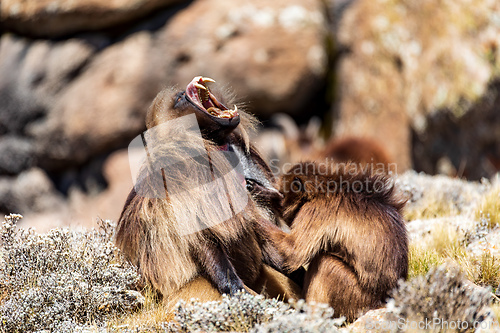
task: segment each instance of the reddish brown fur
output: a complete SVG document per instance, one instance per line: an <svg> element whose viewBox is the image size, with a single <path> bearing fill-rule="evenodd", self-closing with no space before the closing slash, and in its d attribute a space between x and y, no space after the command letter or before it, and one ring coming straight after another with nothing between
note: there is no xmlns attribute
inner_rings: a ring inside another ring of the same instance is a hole
<svg viewBox="0 0 500 333"><path fill-rule="evenodd" d="M308 161L294 166L281 180L281 190L284 194L284 220L292 226L289 234L272 231L284 259L286 268L292 271L304 265L309 265L302 294L306 300L330 303L338 317L343 314L350 321L354 320L362 310L378 307L383 303L389 291L397 285L398 279L406 278L408 266L408 243L405 225L401 213L404 202L394 194L394 189L388 178L382 175L371 175L361 170L354 164L340 165L320 165Z"/></svg>
<svg viewBox="0 0 500 333"><path fill-rule="evenodd" d="M383 171L380 173L387 173L391 171L395 172L395 165L384 147L374 139L362 137L349 137L351 136L333 140L318 154L317 160L327 159L331 159L335 162L340 163L353 162L363 168L368 165L377 171Z"/></svg>
<svg viewBox="0 0 500 333"><path fill-rule="evenodd" d="M262 226L261 221L272 227L273 216L270 211L271 207L255 201L256 197L248 194L248 203L244 210L223 223L217 224L222 208L228 199L226 194L214 194L206 206L198 204L207 198L195 191L184 192L204 176L200 172L198 160L184 154L188 149L192 156L209 155L203 161L209 163L212 174L226 175L233 167L221 153L221 148L208 138L201 138L176 126L169 126L168 121L193 112L190 104L180 103L179 95L174 96L172 91L166 90L159 94L153 102L147 117L148 129L162 124L161 130L154 135L154 144L148 147L148 160L157 166L146 165L141 169L138 182L127 199L117 226L116 244L131 261L137 265L144 281L149 283L169 302L187 293L186 286L193 281L195 286L206 286L208 281L220 293L232 293L247 286L260 292L269 284L276 284L279 278L272 277L264 262L279 269L280 257ZM253 118L240 110L241 124L225 138L227 143L245 163L244 176L260 181L269 192L278 192L272 188L273 179L269 168L248 141L246 131L252 128ZM242 189L241 179L236 177L224 183L229 194ZM183 235L184 228L194 228L197 218L203 223L209 222L211 227ZM167 167L162 174L163 182L159 181L156 167L163 165L163 161L177 161L176 167ZM175 212L194 217L190 225L179 225ZM295 287L285 286L280 289L293 298L296 294ZM213 288L206 288L199 294L214 295ZM163 184L169 184L166 198L160 197L168 187ZM232 202L229 213L234 213ZM219 100L229 106L230 102ZM199 290L194 290L195 297Z"/></svg>

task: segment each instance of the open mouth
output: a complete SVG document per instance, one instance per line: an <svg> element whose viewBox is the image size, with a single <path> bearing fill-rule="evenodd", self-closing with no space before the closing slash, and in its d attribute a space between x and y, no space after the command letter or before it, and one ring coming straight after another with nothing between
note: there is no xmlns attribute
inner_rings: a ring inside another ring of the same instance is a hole
<svg viewBox="0 0 500 333"><path fill-rule="evenodd" d="M211 116L224 119L231 119L238 116L238 111L236 105L234 106L234 110L230 110L216 99L216 98L210 91L206 84L208 82L215 82L215 80L207 77L197 76L187 85L186 90L186 94L188 98L191 102Z"/></svg>

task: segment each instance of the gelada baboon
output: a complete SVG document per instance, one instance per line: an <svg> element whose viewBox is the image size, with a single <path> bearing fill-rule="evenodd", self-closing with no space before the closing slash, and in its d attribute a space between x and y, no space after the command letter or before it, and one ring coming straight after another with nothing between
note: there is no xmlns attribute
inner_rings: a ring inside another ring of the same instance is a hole
<svg viewBox="0 0 500 333"><path fill-rule="evenodd" d="M295 297L298 292L296 285L263 263L280 270L281 258L266 234L263 225L274 227L272 209L282 196L273 186L273 176L269 168L248 140L247 130L252 129L255 120L230 101L225 101L220 93L210 90L208 86L212 79L196 76L183 91L163 90L154 100L147 114L146 123L148 129L139 140L145 147L145 164L141 167L134 186L127 199L117 226L116 244L131 261L138 266L141 276L169 301L183 298L195 297L204 300L220 297L221 293L232 294L247 287L259 293L265 289L269 296Z"/></svg>
<svg viewBox="0 0 500 333"><path fill-rule="evenodd" d="M397 286L397 280L406 278L408 267L408 244L406 228L401 213L404 202L395 194L393 185L387 176L379 174L374 175L359 169L358 164L319 164L311 162L304 162L293 166L281 179L281 190L284 195L283 214L284 219L291 229L289 234L270 230L284 259L285 268L291 271L308 264L303 290L305 300L331 304L337 316L344 316L350 321L354 320L362 310L380 307L386 298L388 291Z"/></svg>

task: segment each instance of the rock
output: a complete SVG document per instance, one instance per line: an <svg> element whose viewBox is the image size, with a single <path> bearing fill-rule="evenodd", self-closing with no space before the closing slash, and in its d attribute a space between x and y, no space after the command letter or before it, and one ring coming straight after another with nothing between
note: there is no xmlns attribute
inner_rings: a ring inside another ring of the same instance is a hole
<svg viewBox="0 0 500 333"><path fill-rule="evenodd" d="M0 18L5 28L24 34L36 37L57 37L66 36L77 32L104 29L134 21L154 11L181 1L182 0L122 0L107 2L92 0L76 0L72 1L56 0L30 0L26 1L10 0L3 0L0 7Z"/></svg>
<svg viewBox="0 0 500 333"><path fill-rule="evenodd" d="M45 172L38 168L32 168L23 172L16 177L12 177L4 176L0 177L0 212L7 214L14 212L23 214L53 210L57 210L63 203L62 197L54 188L52 183Z"/></svg>
<svg viewBox="0 0 500 333"><path fill-rule="evenodd" d="M95 198L87 203L88 207L80 211L95 210L93 216L98 216L102 218L117 221L119 218L125 202L133 186L130 164L130 159L135 160L140 160L142 156L142 151L140 151L122 149L117 151L112 154L105 160L103 168L104 176L108 184L107 188L102 192L98 194Z"/></svg>
<svg viewBox="0 0 500 333"><path fill-rule="evenodd" d="M4 134L8 132L15 133L21 133L28 122L44 114L45 110L43 104L33 95L31 91L34 76L28 76L22 69L23 59L22 54L29 54L29 47L27 41L8 35L3 35L0 40L0 134Z"/></svg>
<svg viewBox="0 0 500 333"><path fill-rule="evenodd" d="M20 174L17 178L13 190L13 195L21 202L25 205L24 211L31 211L38 212L53 209L62 203L61 197L55 190L50 180L44 171L38 168L33 168Z"/></svg>
<svg viewBox="0 0 500 333"><path fill-rule="evenodd" d="M475 137L481 127L499 130L484 118L494 118L488 106L485 111L483 98L490 100L500 91L498 84L488 91L488 83L496 79L500 62L500 53L496 52L499 42L500 28L491 14L500 10L499 3L483 0L476 2L472 13L467 2L457 1L442 5L432 1L426 1L418 4L401 1L379 4L383 1L359 0L351 3L344 11L338 26L337 35L341 50L345 50L339 62L338 78L340 85L339 121L335 125L335 133L360 134L376 137L385 142L392 156L396 157L401 171L413 165L419 170L435 172L439 157L447 154L458 171L465 160L468 167L473 168L479 157L473 150L479 148L482 159L486 158L486 147L498 147L499 143L489 139L478 142ZM468 173L468 177L476 179L491 175L483 171L478 173ZM465 142L465 138L476 141L459 148L455 148ZM452 119L463 119L463 125L456 126ZM412 146L416 140L418 145L412 155ZM500 161L500 155L496 151L495 158ZM493 108L499 109L496 99ZM454 131L455 137L447 134ZM444 117L450 121L439 121ZM470 106L478 101L477 107ZM471 111L475 115L467 116ZM484 110L487 115L480 115Z"/></svg>
<svg viewBox="0 0 500 333"><path fill-rule="evenodd" d="M29 127L29 135L36 138L36 151L39 158L39 164L42 168L50 170L83 163L93 156L107 152L121 145L125 145L145 127L144 123L145 113L151 101L159 89L159 84L155 74L148 72L149 54L153 46L150 34L143 31L105 49L87 66L86 70L68 84L64 91L60 93L45 121Z"/></svg>
<svg viewBox="0 0 500 333"><path fill-rule="evenodd" d="M34 164L33 157L33 152L34 148L30 140L25 139L14 136L0 136L0 174L6 174L10 175L17 174L33 165Z"/></svg>
<svg viewBox="0 0 500 333"><path fill-rule="evenodd" d="M51 206L42 213L38 210L36 214L26 214L25 218L22 222L23 227L35 227L40 232L45 232L51 228L69 226L76 229L96 227L95 223L97 218L106 219L117 221L119 218L125 202L128 195L133 186L129 160L141 160L143 151L139 151L122 149L115 152L108 156L101 164L101 172L107 183L107 187L100 192L92 191L83 191L80 184L74 182L68 185L66 201L62 204L55 206ZM2 191L5 187L1 185L2 183L0 177L0 198L6 197ZM13 196L13 204L18 204L19 198ZM8 187L13 187L13 180ZM39 191L40 195L44 193Z"/></svg>
<svg viewBox="0 0 500 333"><path fill-rule="evenodd" d="M296 0L267 3L263 0L228 2L220 0L195 1L186 6L167 9L148 19L137 19L146 12L127 13L132 3L142 4L142 0L122 1L111 4L86 3L82 1L63 2L31 1L17 3L9 0L2 2L2 20L9 29L16 29L18 22L20 33L56 36L64 36L57 39L33 40L7 33L0 36L0 136L0 150L8 154L3 161L0 155L0 173L13 175L35 166L49 173L57 188L71 200L73 183L100 178L85 174L90 170L102 171L99 162L114 150L126 147L129 141L145 129L144 118L150 102L164 86L176 84L181 89L196 75L212 76L223 85L232 86L240 100L247 102L247 109L267 116L280 110L292 113L301 111L324 83L327 53L324 41L328 34L322 3L317 0ZM116 13L135 22L126 30L74 34L65 40L66 33L94 29L115 24L95 12L96 8L105 11L116 5ZM82 185L75 206L87 207L95 198L82 199L87 189ZM113 193L123 190L120 201L127 190L109 189L109 202L119 208ZM158 8L171 2L151 1L147 6ZM49 11L53 21L49 25L41 24ZM76 218L88 220L94 209L85 209L87 216ZM24 209L22 203L10 203L8 207ZM84 26L85 19L100 24ZM34 25L39 26L39 31L33 32ZM116 210L109 212L116 219Z"/></svg>
<svg viewBox="0 0 500 333"><path fill-rule="evenodd" d="M483 177L492 178L500 169L500 114L498 110L500 106L500 78L496 78L488 87L483 96L467 108L463 115L457 116L450 110L441 110L428 115L424 118L426 125L425 130L421 131L413 130L413 152L414 168L431 174L443 172L440 168L443 160L447 160L452 171L449 175L463 177L472 180L478 180Z"/></svg>
<svg viewBox="0 0 500 333"><path fill-rule="evenodd" d="M447 216L460 215L465 215L472 218L476 209L482 198L491 188L491 184L487 181L483 183L475 182L469 182L462 180L439 175L435 176L431 176L421 173L417 173L413 171L407 171L396 178L395 182L397 187L408 200L405 208L407 215L411 215L416 217L420 214L429 215L426 210L430 211L435 210ZM437 216L422 216L428 218L433 218Z"/></svg>
<svg viewBox="0 0 500 333"><path fill-rule="evenodd" d="M486 230L482 236L472 240L470 244L467 245L467 250L473 255L480 258L483 255L487 253L491 255L492 257L497 258L500 256L500 228L496 227L494 230L490 231ZM500 293L500 292L497 288L497 293Z"/></svg>
<svg viewBox="0 0 500 333"><path fill-rule="evenodd" d="M315 92L324 79L326 53L323 43L326 34L325 23L320 2L313 0L284 1L268 4L262 0L243 6L243 1L229 4L220 0L197 1L181 10L168 12L165 26L157 31L137 29L115 42L98 35L74 38L61 41L30 41L10 35L2 36L2 48L0 52L0 127L0 133L19 133L33 140L36 165L46 170L57 171L84 164L93 157L127 145L129 141L143 130L145 113L153 97L165 84L177 84L182 88L196 75L202 74L212 76L222 83L233 87L239 97L248 102L251 110L262 114L283 110L296 113ZM1 4L7 8L11 6L9 2Z"/></svg>
<svg viewBox="0 0 500 333"><path fill-rule="evenodd" d="M26 135L31 124L42 121L49 111L59 94L88 62L95 49L92 45L81 39L71 39L64 42L38 41L31 41L5 33L0 40L0 133L12 133L20 135Z"/></svg>
<svg viewBox="0 0 500 333"><path fill-rule="evenodd" d="M197 75L209 76L234 89L238 98L248 103L247 107L253 112L265 116L278 112L298 113L307 110L307 104L323 83L326 70L327 58L325 39L327 35L326 22L321 2L314 0L278 0L274 1L256 0L250 2L242 0L228 2L221 0L207 0L195 2L177 14L159 34L157 46L161 49L155 55L166 59L164 69L170 82L183 86Z"/></svg>
<svg viewBox="0 0 500 333"><path fill-rule="evenodd" d="M360 317L353 323L348 326L347 332L367 332L365 333L374 332L396 332L398 318L392 312L386 308L377 309L368 311Z"/></svg>

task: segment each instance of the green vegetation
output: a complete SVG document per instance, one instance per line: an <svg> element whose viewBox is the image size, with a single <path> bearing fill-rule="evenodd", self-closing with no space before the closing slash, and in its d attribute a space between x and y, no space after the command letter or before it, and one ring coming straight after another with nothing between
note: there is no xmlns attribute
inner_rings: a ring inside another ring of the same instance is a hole
<svg viewBox="0 0 500 333"><path fill-rule="evenodd" d="M496 289L500 282L500 258L495 257L489 252L484 252L481 256L477 257L466 251L466 244L463 240L463 235L449 227L440 225L433 229L428 237L423 244L412 244L410 248L409 276L414 277L428 273L434 267L446 262L450 262L461 269L472 282L481 286L489 286Z"/></svg>
<svg viewBox="0 0 500 333"><path fill-rule="evenodd" d="M459 211L457 207L454 202L450 200L446 197L437 195L431 193L422 199L418 206L409 206L405 208L404 212L404 216L407 221L411 221L419 219L428 219L458 215Z"/></svg>
<svg viewBox="0 0 500 333"><path fill-rule="evenodd" d="M490 230L499 225L500 223L500 185L496 184L483 198L476 211L475 215L477 219L486 219L488 222L488 226Z"/></svg>
<svg viewBox="0 0 500 333"><path fill-rule="evenodd" d="M435 267L443 263L443 258L433 249L425 249L418 246L410 245L409 268L409 279L419 276L425 275L429 272L431 268Z"/></svg>

